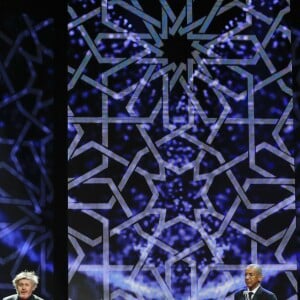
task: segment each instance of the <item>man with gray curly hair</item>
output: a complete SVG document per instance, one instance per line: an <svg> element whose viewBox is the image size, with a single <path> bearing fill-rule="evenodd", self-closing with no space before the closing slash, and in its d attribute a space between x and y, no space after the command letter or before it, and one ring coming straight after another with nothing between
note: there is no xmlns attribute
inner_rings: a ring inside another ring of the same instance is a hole
<svg viewBox="0 0 300 300"><path fill-rule="evenodd" d="M4 298L1 300L43 300L43 299L33 294L33 292L37 287L39 280L38 276L32 271L23 271L18 274L15 277L12 282L16 290L17 294L11 295Z"/></svg>

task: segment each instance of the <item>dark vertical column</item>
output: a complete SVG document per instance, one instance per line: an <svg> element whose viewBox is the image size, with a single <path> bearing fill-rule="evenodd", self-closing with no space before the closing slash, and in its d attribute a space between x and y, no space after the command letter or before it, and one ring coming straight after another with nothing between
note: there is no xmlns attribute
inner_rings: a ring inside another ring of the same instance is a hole
<svg viewBox="0 0 300 300"><path fill-rule="evenodd" d="M55 23L55 83L54 106L55 113L54 120L54 175L53 179L55 196L54 197L54 243L54 272L55 276L54 283L54 300L63 300L68 299L67 258L67 169L67 116L67 62L66 58L68 45L67 40L67 5L65 0L57 1L54 9Z"/></svg>

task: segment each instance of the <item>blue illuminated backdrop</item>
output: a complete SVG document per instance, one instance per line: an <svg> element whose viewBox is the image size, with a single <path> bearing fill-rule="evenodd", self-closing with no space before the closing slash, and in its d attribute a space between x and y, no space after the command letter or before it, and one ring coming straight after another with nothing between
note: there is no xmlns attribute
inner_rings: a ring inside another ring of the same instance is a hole
<svg viewBox="0 0 300 300"><path fill-rule="evenodd" d="M19 272L25 269L35 271L40 277L40 283L37 292L47 299L53 299L53 221L53 197L54 193L52 180L53 172L53 97L54 85L53 18L43 17L41 14L37 16L21 10L5 9L1 7L0 22L0 124L0 242L1 249L0 256L0 284L1 298L14 293L12 278Z"/></svg>
<svg viewBox="0 0 300 300"><path fill-rule="evenodd" d="M265 270L264 285L275 291L280 299L297 299L295 228L296 222L293 115L291 63L291 32L287 21L290 9L288 1L178 1L81 1L69 1L68 95L69 223L69 260L68 267L70 299L88 298L109 299L231 299L233 291L243 286L242 270L249 262L260 262ZM53 18L45 18L39 13L8 13L1 11L0 46L0 134L0 189L1 297L12 292L11 278L22 268L35 269L41 277L40 294L47 299L53 298L53 250L55 246L52 229L54 211L53 202L53 87L55 83L53 65ZM294 30L294 57L298 50L299 32ZM300 112L294 104L296 118ZM297 59L292 64L297 68Z"/></svg>
<svg viewBox="0 0 300 300"><path fill-rule="evenodd" d="M69 19L68 80L68 149L69 295L70 299L231 299L235 290L243 286L243 269L248 263L257 262L263 266L265 273L264 285L274 291L280 299L297 299L295 231L296 226L295 179L291 58L291 34L288 18L290 10L289 1L270 0L266 1L162 1L120 0L86 1L70 0L68 8Z"/></svg>

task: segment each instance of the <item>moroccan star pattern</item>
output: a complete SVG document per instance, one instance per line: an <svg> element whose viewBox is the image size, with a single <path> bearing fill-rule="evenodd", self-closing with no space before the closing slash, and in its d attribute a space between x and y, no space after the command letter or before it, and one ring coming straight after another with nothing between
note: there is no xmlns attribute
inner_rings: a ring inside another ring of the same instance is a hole
<svg viewBox="0 0 300 300"><path fill-rule="evenodd" d="M2 270L0 280L0 290L7 295L13 294L12 278L24 269L35 271L40 278L39 290L44 297L53 298L50 283L53 279L53 234L52 230L53 216L53 163L53 82L54 78L53 19L9 10L6 14L1 10L0 31L0 156L0 241L1 248L0 265Z"/></svg>
<svg viewBox="0 0 300 300"><path fill-rule="evenodd" d="M68 1L70 47L68 51L68 153L69 277L69 293L72 300L84 297L106 299L229 299L235 290L243 286L242 270L250 262L259 262L267 272L265 278L274 278L270 287L275 288L279 281L285 286L284 299L297 298L296 253L292 243L296 227L295 214L295 180L293 134L290 43L291 35L287 20L290 9L288 1L180 1L104 0L100 1Z"/></svg>

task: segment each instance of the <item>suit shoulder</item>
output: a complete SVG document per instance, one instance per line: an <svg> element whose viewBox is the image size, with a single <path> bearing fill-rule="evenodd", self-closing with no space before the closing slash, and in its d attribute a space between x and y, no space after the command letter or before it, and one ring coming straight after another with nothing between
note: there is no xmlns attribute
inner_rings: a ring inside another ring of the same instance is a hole
<svg viewBox="0 0 300 300"><path fill-rule="evenodd" d="M267 295L271 298L269 299L277 299L276 295L271 291L264 288L262 288L262 292L266 295Z"/></svg>
<svg viewBox="0 0 300 300"><path fill-rule="evenodd" d="M234 293L234 299L238 299L243 295L243 291L245 290L242 289L237 291Z"/></svg>
<svg viewBox="0 0 300 300"><path fill-rule="evenodd" d="M267 289L262 287L263 288L261 288L264 293L270 294L274 294L272 291L268 290Z"/></svg>
<svg viewBox="0 0 300 300"><path fill-rule="evenodd" d="M6 297L5 297L1 300L13 300L17 299L16 296L17 295L11 295Z"/></svg>
<svg viewBox="0 0 300 300"><path fill-rule="evenodd" d="M238 295L242 294L244 290L242 289L238 290L234 293L237 295Z"/></svg>

